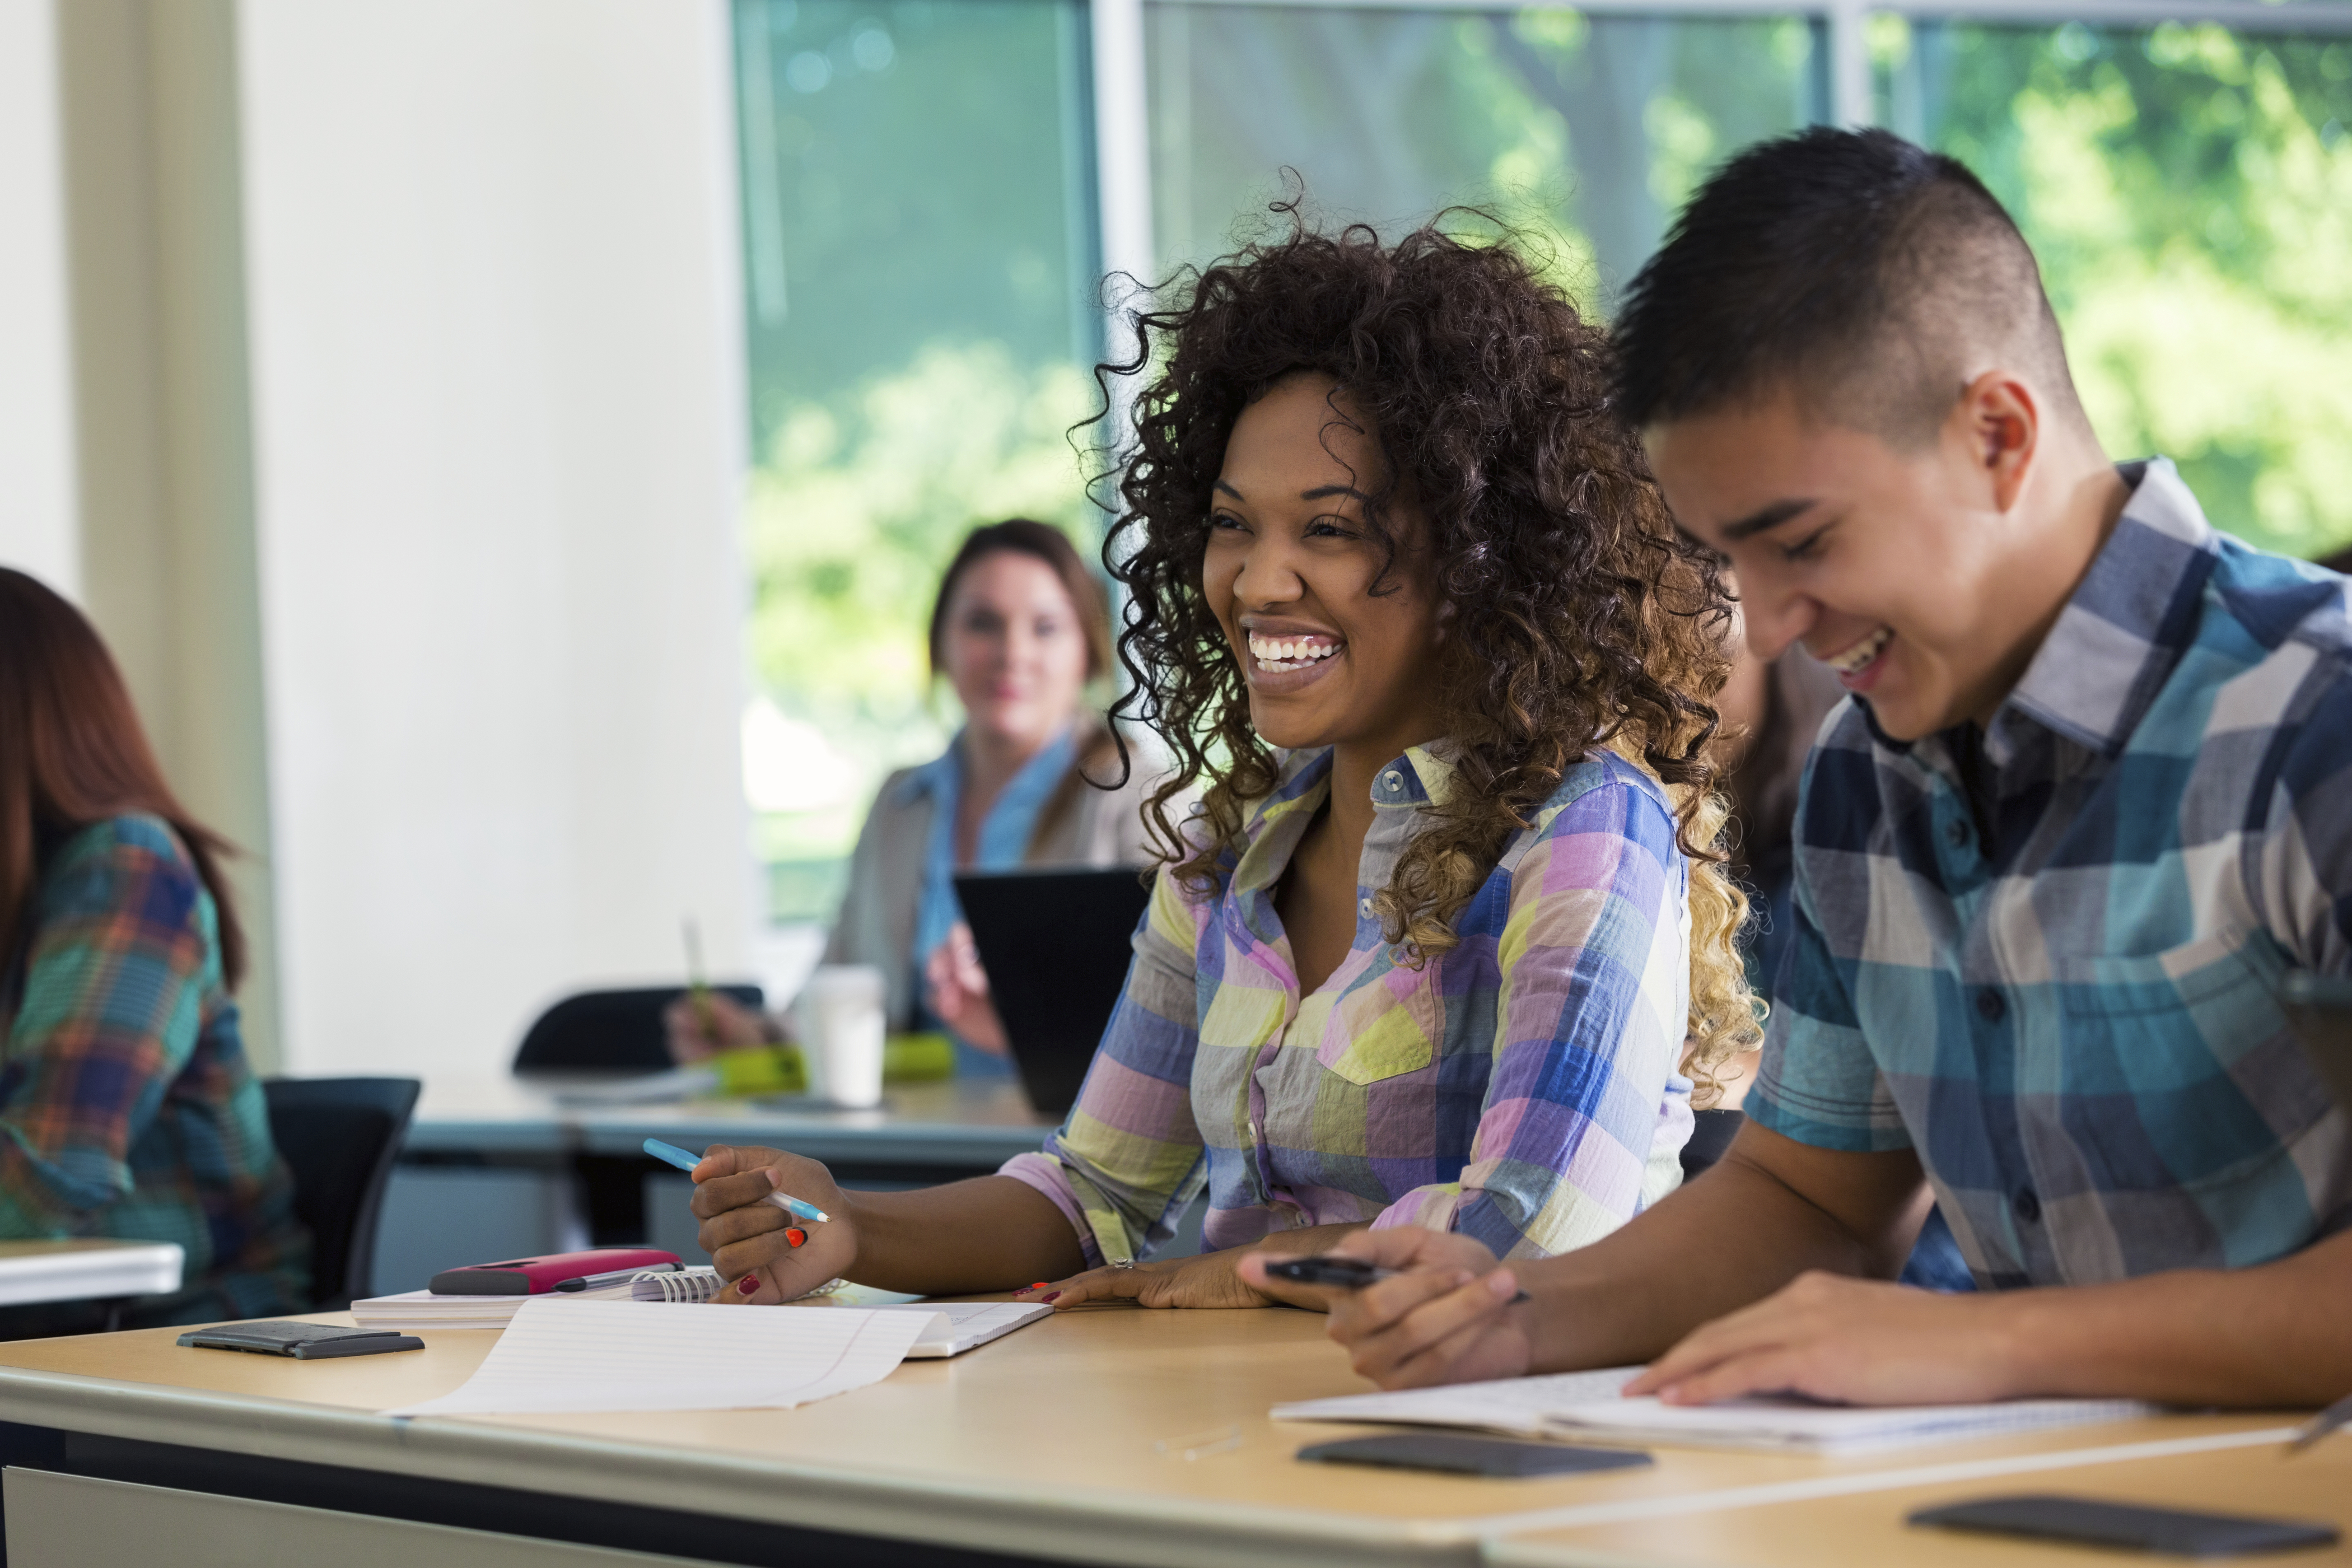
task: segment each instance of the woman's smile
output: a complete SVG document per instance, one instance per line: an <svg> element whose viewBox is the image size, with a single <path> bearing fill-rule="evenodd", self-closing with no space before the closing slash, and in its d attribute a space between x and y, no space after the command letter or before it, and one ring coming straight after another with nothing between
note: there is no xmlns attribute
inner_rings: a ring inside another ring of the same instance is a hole
<svg viewBox="0 0 2352 1568"><path fill-rule="evenodd" d="M1338 666L1346 654L1346 640L1327 629L1286 621L1245 616L1240 621L1246 641L1245 674L1252 689L1265 696L1277 696L1297 691L1322 679Z"/></svg>

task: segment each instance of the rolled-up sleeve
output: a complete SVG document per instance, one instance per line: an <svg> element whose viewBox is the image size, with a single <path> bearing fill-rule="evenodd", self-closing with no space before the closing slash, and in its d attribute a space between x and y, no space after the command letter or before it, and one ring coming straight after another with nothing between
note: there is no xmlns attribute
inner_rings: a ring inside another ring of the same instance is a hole
<svg viewBox="0 0 2352 1568"><path fill-rule="evenodd" d="M1191 1110L1191 1084L1198 1036L1197 955L1202 910L1163 866L1133 940L1134 954L1120 997L1072 1110L1039 1152L1014 1156L1000 1171L1045 1194L1070 1221L1091 1266L1131 1260L1163 1244L1203 1183L1203 1142Z"/></svg>
<svg viewBox="0 0 2352 1568"><path fill-rule="evenodd" d="M1675 824L1664 801L1640 785L1622 780L1596 787L1562 805L1513 871L1495 963L1499 973L1491 1073L1468 1160L1456 1182L1423 1186L1402 1194L1374 1219L1375 1228L1411 1225L1463 1231L1505 1257L1542 1257L1584 1246L1621 1226L1679 1177L1661 1171L1689 1135L1688 1083L1675 1072L1686 1031L1688 943L1686 863L1675 841Z"/></svg>

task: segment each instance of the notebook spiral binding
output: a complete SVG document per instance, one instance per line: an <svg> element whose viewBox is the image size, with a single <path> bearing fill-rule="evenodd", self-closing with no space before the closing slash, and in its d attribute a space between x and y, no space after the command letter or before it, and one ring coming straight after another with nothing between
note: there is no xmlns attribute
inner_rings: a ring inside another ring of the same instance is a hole
<svg viewBox="0 0 2352 1568"><path fill-rule="evenodd" d="M687 1270L640 1273L632 1279L632 1296L634 1300L670 1302L698 1303L707 1301L719 1293L722 1283L716 1270L708 1268L691 1268Z"/></svg>

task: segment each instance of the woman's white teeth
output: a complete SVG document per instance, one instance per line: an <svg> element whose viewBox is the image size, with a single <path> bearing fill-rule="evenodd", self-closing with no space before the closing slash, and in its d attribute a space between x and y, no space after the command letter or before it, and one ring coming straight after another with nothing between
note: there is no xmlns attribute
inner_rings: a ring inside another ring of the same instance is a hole
<svg viewBox="0 0 2352 1568"><path fill-rule="evenodd" d="M1853 674L1866 667L1874 659L1893 635L1891 628L1882 626L1869 636L1843 651L1822 661L1838 674Z"/></svg>
<svg viewBox="0 0 2352 1568"><path fill-rule="evenodd" d="M1306 668L1338 653L1340 644L1319 638L1277 638L1254 637L1248 639L1249 651L1261 668L1278 672Z"/></svg>

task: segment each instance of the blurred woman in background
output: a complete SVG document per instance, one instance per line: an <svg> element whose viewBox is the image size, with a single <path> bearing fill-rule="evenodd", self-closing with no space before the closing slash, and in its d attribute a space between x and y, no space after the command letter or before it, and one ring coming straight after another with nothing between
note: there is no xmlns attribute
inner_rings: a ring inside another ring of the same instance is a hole
<svg viewBox="0 0 2352 1568"><path fill-rule="evenodd" d="M1120 778L1118 750L1102 717L1085 704L1086 686L1108 674L1111 657L1108 604L1102 585L1059 529L1017 518L972 530L947 567L929 619L930 668L953 688L966 722L940 757L886 778L855 846L845 901L824 953L825 963L874 965L884 973L888 1028L894 1033L942 1027L955 1037L959 1076L1002 1076L1009 1072L1005 1043L951 880L958 871L1022 867L1140 865L1146 858L1140 807L1152 782L1137 767L1118 790L1096 789L1087 781ZM683 1061L776 1035L777 1027L715 997L673 1006L668 1016L673 1054Z"/></svg>
<svg viewBox="0 0 2352 1568"><path fill-rule="evenodd" d="M68 603L28 575L0 567L0 1238L102 1237L178 1243L186 1253L183 1291L136 1304L124 1321L142 1325L264 1317L306 1306L310 1242L293 1217L291 1181L271 1142L263 1096L242 1047L233 992L246 968L243 937L220 864L229 847L181 807L156 764L118 669L90 624ZM0 1310L0 1334L16 1337L100 1329L107 1314L95 1303Z"/></svg>

